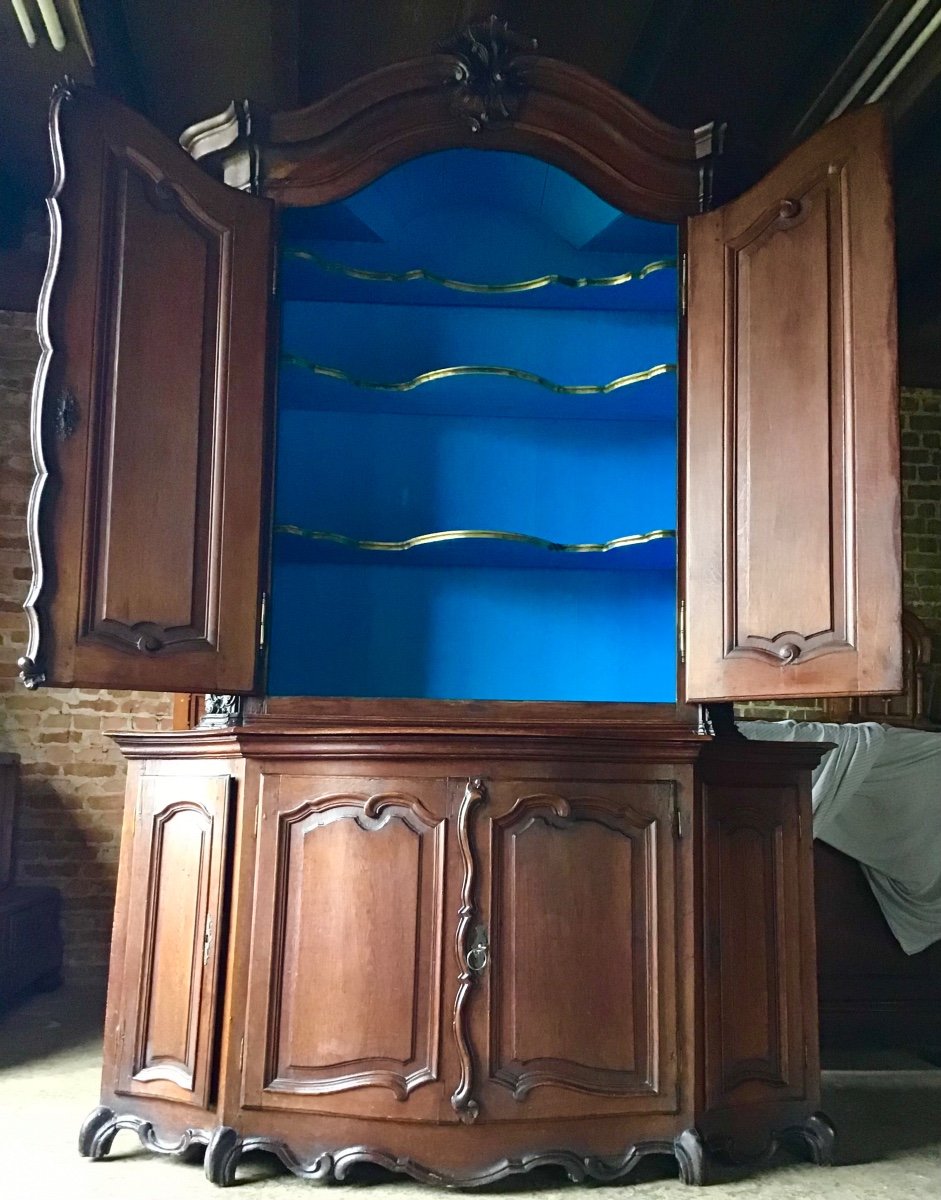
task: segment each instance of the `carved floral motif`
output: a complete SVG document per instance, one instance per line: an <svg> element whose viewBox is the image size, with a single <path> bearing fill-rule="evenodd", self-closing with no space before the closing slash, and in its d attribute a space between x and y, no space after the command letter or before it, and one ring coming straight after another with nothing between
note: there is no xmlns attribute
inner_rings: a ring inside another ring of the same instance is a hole
<svg viewBox="0 0 941 1200"><path fill-rule="evenodd" d="M510 31L506 22L492 14L486 22L465 27L447 48L458 56L454 102L455 112L464 118L474 132L478 132L485 126L515 120L520 99L526 88L526 81L516 61L519 55L535 53L537 46L535 39L527 39Z"/></svg>

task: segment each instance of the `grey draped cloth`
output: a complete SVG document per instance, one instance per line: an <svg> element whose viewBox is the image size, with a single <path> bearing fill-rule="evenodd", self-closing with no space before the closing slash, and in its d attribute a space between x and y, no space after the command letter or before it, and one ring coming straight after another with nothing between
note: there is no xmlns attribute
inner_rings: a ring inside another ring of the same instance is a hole
<svg viewBox="0 0 941 1200"><path fill-rule="evenodd" d="M814 835L859 861L888 924L905 952L913 955L941 937L941 734L879 725L873 722L854 724L749 721L738 724L743 735L756 740L833 742L836 748L826 754L813 776Z"/></svg>

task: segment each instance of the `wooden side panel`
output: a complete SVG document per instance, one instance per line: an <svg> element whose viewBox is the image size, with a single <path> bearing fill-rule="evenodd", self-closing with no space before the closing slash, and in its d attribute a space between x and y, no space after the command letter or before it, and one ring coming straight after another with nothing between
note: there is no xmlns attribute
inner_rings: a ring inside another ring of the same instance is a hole
<svg viewBox="0 0 941 1200"><path fill-rule="evenodd" d="M218 776L161 775L141 778L133 837L132 882L127 911L127 935L121 1020L123 1049L119 1055L118 1092L167 1099L206 1107L209 1101L216 1016L215 1004L230 778Z"/></svg>
<svg viewBox="0 0 941 1200"><path fill-rule="evenodd" d="M258 889L253 931L244 1102L264 1108L377 1115L432 1115L440 1102L439 1072L445 871L446 791L442 781L267 774L263 777L261 833L258 851Z"/></svg>
<svg viewBox="0 0 941 1200"><path fill-rule="evenodd" d="M675 1101L674 827L675 788L672 781L587 781L553 779L491 784L489 920L490 931L488 1069L481 1094L483 1115L522 1119L564 1113L581 1116L626 1111L670 1110Z"/></svg>
<svg viewBox="0 0 941 1200"><path fill-rule="evenodd" d="M141 118L103 97L80 91L59 95L52 111L58 182L50 206L54 239L40 313L43 352L34 395L34 454L38 466L30 517L35 582L26 606L32 622L25 681L195 691L249 691L254 683L261 529L270 212L268 203L233 192L207 177Z"/></svg>
<svg viewBox="0 0 941 1200"><path fill-rule="evenodd" d="M687 699L724 699L834 695L896 690L901 686L899 496L894 240L885 133L880 112L869 109L835 122L790 156L749 193L718 211L689 221L689 280L686 490Z"/></svg>
<svg viewBox="0 0 941 1200"><path fill-rule="evenodd" d="M704 787L704 919L707 999L706 1064L707 1106L718 1108L801 1098L804 1094L805 1056L802 1002L802 955L806 952L799 925L806 906L802 903L799 852L799 794L795 787L738 786L729 783Z"/></svg>

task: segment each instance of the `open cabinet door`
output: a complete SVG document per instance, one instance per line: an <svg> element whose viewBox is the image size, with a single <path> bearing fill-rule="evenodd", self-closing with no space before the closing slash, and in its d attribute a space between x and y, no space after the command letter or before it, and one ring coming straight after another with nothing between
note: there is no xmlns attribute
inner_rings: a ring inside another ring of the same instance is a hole
<svg viewBox="0 0 941 1200"><path fill-rule="evenodd" d="M248 692L255 684L265 447L267 329L271 253L271 205L214 181L141 117L93 90L61 89L53 99L50 130L56 178L49 204L52 242L38 319L42 350L34 391L32 435L36 474L28 515L34 579L26 605L31 634L22 667L24 682L177 691Z"/></svg>
<svg viewBox="0 0 941 1200"><path fill-rule="evenodd" d="M900 530L894 239L886 130L881 112L870 107L834 121L789 156L743 197L688 223L687 415L684 483L687 700L723 700L884 693L901 689Z"/></svg>

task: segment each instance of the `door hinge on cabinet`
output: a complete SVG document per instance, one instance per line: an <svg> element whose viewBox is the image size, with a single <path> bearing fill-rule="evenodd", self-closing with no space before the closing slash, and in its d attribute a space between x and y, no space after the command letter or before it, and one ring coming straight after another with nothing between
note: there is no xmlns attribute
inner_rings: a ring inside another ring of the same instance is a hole
<svg viewBox="0 0 941 1200"><path fill-rule="evenodd" d="M263 592L260 599L258 637L258 649L260 652L264 650L266 643L267 613L268 609L268 592Z"/></svg>
<svg viewBox="0 0 941 1200"><path fill-rule="evenodd" d="M239 1059L238 1064L240 1073L243 1069L244 1065L244 1037L240 1039Z"/></svg>
<svg viewBox="0 0 941 1200"><path fill-rule="evenodd" d="M674 810L674 824L675 834L678 839L685 838L687 830L685 813L681 807L677 806Z"/></svg>
<svg viewBox="0 0 941 1200"><path fill-rule="evenodd" d="M203 960L204 966L208 965L211 954L214 935L213 921L211 913L207 913L204 933L203 956Z"/></svg>
<svg viewBox="0 0 941 1200"><path fill-rule="evenodd" d="M680 664L685 664L686 658L686 605L685 599L680 601L679 605L678 620L678 652Z"/></svg>
<svg viewBox="0 0 941 1200"><path fill-rule="evenodd" d="M686 316L688 307L688 255L684 253L681 257L680 262L680 303L681 315Z"/></svg>
<svg viewBox="0 0 941 1200"><path fill-rule="evenodd" d="M271 293L273 297L277 295L279 276L279 257L276 252L272 257L271 280Z"/></svg>

